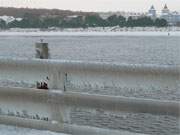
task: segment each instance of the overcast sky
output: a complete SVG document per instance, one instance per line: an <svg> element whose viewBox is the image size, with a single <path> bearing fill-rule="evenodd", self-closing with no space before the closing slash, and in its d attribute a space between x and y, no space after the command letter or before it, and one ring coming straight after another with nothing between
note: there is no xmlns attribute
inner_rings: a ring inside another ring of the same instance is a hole
<svg viewBox="0 0 180 135"><path fill-rule="evenodd" d="M169 9L174 10L180 11L180 0L0 0L0 4L1 6L18 7L40 8L54 8L63 9L76 10L81 11L79 10L86 11L129 11L142 12L147 11L152 4L154 5L157 10L161 10L165 3L168 5Z"/></svg>

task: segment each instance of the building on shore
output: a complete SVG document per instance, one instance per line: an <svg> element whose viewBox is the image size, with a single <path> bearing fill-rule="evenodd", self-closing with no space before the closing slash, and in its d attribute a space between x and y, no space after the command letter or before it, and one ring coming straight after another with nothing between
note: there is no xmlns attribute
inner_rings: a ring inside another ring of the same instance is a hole
<svg viewBox="0 0 180 135"><path fill-rule="evenodd" d="M125 17L128 19L130 17L133 19L138 19L146 16L146 14L144 13L140 13L136 12L138 13L128 12L127 13Z"/></svg>
<svg viewBox="0 0 180 135"><path fill-rule="evenodd" d="M147 16L154 20L157 18L156 10L153 5L152 5L149 10L147 14Z"/></svg>
<svg viewBox="0 0 180 135"><path fill-rule="evenodd" d="M101 18L106 19L111 16L114 15L120 16L120 15L125 17L127 20L130 16L132 19L136 19L141 18L146 16L149 17L154 20L157 18L165 19L171 27L172 26L179 26L180 24L180 13L176 11L173 11L173 12L169 10L167 5L165 3L165 5L160 14L157 14L157 11L153 5L152 5L148 11L149 12L143 13L127 12L100 12L99 14Z"/></svg>
<svg viewBox="0 0 180 135"><path fill-rule="evenodd" d="M4 15L5 16L0 16L0 20L2 20L6 22L6 24L10 23L15 20L17 21L21 21L23 19L21 18L16 18L12 16L8 16Z"/></svg>
<svg viewBox="0 0 180 135"><path fill-rule="evenodd" d="M172 26L172 25L176 25L180 23L180 13L176 12L178 11L171 12L168 8L166 4L165 4L164 8L163 8L161 13L160 18L165 19L168 23L168 24Z"/></svg>
<svg viewBox="0 0 180 135"><path fill-rule="evenodd" d="M99 16L103 19L105 20L106 19L111 16L115 15L120 16L124 16L125 12L99 12Z"/></svg>
<svg viewBox="0 0 180 135"><path fill-rule="evenodd" d="M99 14L102 19L106 19L111 16L113 15L122 16L126 18L127 20L130 16L132 19L137 19L145 16L146 14L145 13L135 12L125 12L121 11L123 12L100 12Z"/></svg>

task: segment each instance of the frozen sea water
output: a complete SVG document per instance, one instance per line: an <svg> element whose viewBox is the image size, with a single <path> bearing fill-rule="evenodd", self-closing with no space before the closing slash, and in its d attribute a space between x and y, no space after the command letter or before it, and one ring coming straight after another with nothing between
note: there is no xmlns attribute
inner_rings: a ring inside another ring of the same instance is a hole
<svg viewBox="0 0 180 135"><path fill-rule="evenodd" d="M35 42L40 41L40 39L44 39L44 41L49 43L50 53L52 59L75 60L87 61L112 62L110 63L116 62L120 63L137 64L152 64L163 65L161 64L168 65L175 65L180 64L180 36L165 36L161 35L155 36L149 35L151 36L135 36L117 35L113 36L103 35L99 36L93 35L85 36L77 34L74 36L68 34L60 35L40 35L42 34L37 35L29 34L25 36L21 35L17 36L16 34L12 36L4 35L0 35L0 57L8 57L31 58L35 57Z"/></svg>

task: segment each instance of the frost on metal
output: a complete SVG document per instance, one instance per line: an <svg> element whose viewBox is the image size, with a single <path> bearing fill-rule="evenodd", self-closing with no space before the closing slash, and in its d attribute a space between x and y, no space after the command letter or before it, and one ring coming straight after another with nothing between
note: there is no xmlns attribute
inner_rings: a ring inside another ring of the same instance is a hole
<svg viewBox="0 0 180 135"><path fill-rule="evenodd" d="M28 113L26 110L18 111L9 110L5 111L4 110L0 108L0 115L4 116L8 116L15 117L24 118L38 120L48 121L50 119L47 117L39 116L39 114L33 114L35 115L29 114Z"/></svg>
<svg viewBox="0 0 180 135"><path fill-rule="evenodd" d="M175 90L179 88L179 83L180 67L176 66L168 65L169 66L145 65L113 64L103 63L93 62L95 63L76 61L69 61L47 60L38 60L16 59L0 59L0 68L1 74L0 78L8 79L11 78L11 80L22 81L22 80L31 84L36 85L37 82L46 82L49 89L59 89L67 91L72 89L87 90L91 91L92 90L108 90L106 89L113 90L124 89L141 90L139 89L148 90L165 90L163 89Z"/></svg>

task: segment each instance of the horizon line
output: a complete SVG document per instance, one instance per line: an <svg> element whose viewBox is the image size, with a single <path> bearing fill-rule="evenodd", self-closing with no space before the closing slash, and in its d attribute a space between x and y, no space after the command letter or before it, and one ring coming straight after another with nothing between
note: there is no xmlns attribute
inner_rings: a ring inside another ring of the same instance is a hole
<svg viewBox="0 0 180 135"><path fill-rule="evenodd" d="M114 10L104 11L94 11L80 10L67 9L55 8L41 7L37 8L39 7L25 7L21 6L23 7L9 6L0 6L0 8L13 8L22 9L20 8L27 9L40 9L55 10L61 10L65 11L80 12L95 13L115 13L119 12L132 13L147 13L150 8L148 9L146 9L148 10L143 12L137 11L132 11L118 10L112 11ZM179 11L177 10L169 10L174 12L175 11L176 11L180 13L180 9ZM155 10L158 11L163 11L161 10ZM152 5L149 7L153 6L155 5Z"/></svg>

